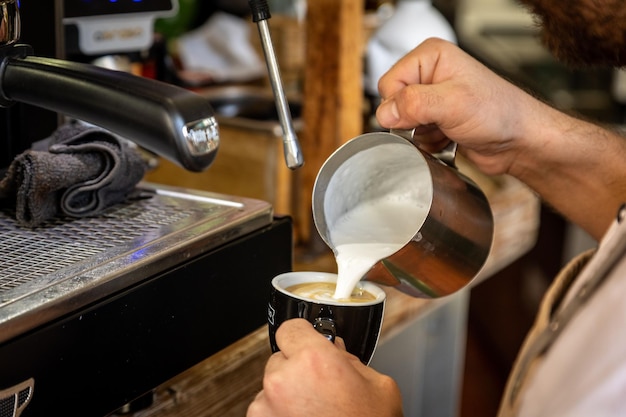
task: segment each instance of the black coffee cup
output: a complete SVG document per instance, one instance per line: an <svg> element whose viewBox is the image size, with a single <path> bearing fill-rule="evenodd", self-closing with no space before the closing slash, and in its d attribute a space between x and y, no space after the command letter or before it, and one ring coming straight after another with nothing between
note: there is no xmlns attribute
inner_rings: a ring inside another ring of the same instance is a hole
<svg viewBox="0 0 626 417"><path fill-rule="evenodd" d="M369 282L361 282L357 285L358 291L365 291L371 294L372 300L365 301L361 300L352 302L343 300L336 300L331 297L320 299L313 299L306 295L296 295L287 289L299 284L319 282L324 283L336 283L337 278L336 274L318 272L290 272L276 276L272 281L272 285L268 311L269 338L272 351L276 353L279 349L275 340L275 332L284 321L294 318L303 318L310 322L320 333L324 335L332 342L338 337L343 338L347 351L357 356L365 365L369 364L377 344L382 324L386 294L381 288Z"/></svg>

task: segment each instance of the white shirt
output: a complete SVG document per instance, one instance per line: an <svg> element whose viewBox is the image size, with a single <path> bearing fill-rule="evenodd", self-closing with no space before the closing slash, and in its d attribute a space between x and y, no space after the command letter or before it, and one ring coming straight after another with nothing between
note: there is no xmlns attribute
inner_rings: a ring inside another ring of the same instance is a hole
<svg viewBox="0 0 626 417"><path fill-rule="evenodd" d="M626 220L620 224L615 222L603 239L597 251L569 290L565 303L569 301L588 277L587 270L614 254L621 254L617 263L591 297L580 309L563 330L540 361L522 393L519 415L525 417L549 416L554 417L595 417L626 416L626 258L623 254L623 247L626 240Z"/></svg>

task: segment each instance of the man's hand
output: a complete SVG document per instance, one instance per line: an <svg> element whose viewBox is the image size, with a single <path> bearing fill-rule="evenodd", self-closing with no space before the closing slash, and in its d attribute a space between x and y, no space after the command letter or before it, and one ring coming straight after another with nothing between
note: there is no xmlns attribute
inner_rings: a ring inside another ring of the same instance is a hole
<svg viewBox="0 0 626 417"><path fill-rule="evenodd" d="M263 389L249 407L247 417L286 417L335 416L352 417L402 417L401 395L395 382L389 377L381 374L362 364L357 357L347 352L340 338L333 344L320 334L304 319L294 319L283 323L276 333L277 344L281 350L273 355L268 361L263 382Z"/></svg>

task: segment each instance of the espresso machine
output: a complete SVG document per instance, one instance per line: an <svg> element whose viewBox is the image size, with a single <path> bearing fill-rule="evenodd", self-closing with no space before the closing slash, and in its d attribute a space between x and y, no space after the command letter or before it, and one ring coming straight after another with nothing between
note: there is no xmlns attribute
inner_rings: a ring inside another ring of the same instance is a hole
<svg viewBox="0 0 626 417"><path fill-rule="evenodd" d="M0 417L57 415L72 416L105 416L138 399L146 397L154 388L265 324L268 287L272 277L292 268L292 227L290 219L275 217L270 203L240 197L139 183L151 197L117 205L98 216L79 218L58 217L30 230L19 226L8 208L0 211ZM204 170L216 155L218 129L209 106L203 99L173 86L63 60L64 0L20 0L21 32L19 43L5 42L0 87L3 107L0 111L0 152L2 168L33 143L49 135L68 114L107 128L191 170ZM14 23L15 0L0 0L4 22ZM113 5L126 2L92 1L83 4ZM127 1L134 7L159 1Z"/></svg>

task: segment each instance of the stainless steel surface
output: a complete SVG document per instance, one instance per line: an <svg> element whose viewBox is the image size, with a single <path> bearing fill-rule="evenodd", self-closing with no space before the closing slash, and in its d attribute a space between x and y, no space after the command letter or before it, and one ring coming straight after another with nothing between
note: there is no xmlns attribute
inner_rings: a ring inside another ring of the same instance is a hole
<svg viewBox="0 0 626 417"><path fill-rule="evenodd" d="M17 4L17 0L0 0L0 46L14 43L19 39L20 33L20 19Z"/></svg>
<svg viewBox="0 0 626 417"><path fill-rule="evenodd" d="M277 60L274 50L267 20L259 20L257 24L266 61L271 85L274 92L279 118L283 132L283 143L285 160L288 167L294 169L303 165L304 161L300 146L295 131L293 127L290 113L283 87Z"/></svg>
<svg viewBox="0 0 626 417"><path fill-rule="evenodd" d="M0 417L19 417L28 405L32 398L34 390L34 379L30 378L25 381L6 389L0 390Z"/></svg>
<svg viewBox="0 0 626 417"><path fill-rule="evenodd" d="M79 219L57 219L32 230L18 227L11 213L0 212L0 343L110 294L130 286L187 260L271 223L272 219L272 206L263 201L147 184L143 184L146 189L156 191L153 197L113 207L98 217Z"/></svg>
<svg viewBox="0 0 626 417"><path fill-rule="evenodd" d="M456 167L456 156L458 145L456 142L450 141L449 144L440 151L431 155L435 156L435 157L443 162L447 165L451 167ZM390 133L400 136L408 140L415 145L419 147L419 144L416 144L414 140L415 128L411 129L391 129Z"/></svg>
<svg viewBox="0 0 626 417"><path fill-rule="evenodd" d="M182 133L189 152L193 156L200 156L218 151L219 145L219 132L217 120L214 116L187 123L184 125Z"/></svg>
<svg viewBox="0 0 626 417"><path fill-rule="evenodd" d="M334 225L348 210L385 198L393 200L399 199L410 202L411 212L404 214L408 236L401 249L375 263L364 276L365 280L392 286L410 295L425 298L436 298L449 295L467 286L479 272L487 259L493 239L493 217L487 199L478 186L454 168L418 148L405 137L390 133L378 132L361 135L349 141L333 153L325 162L318 173L313 191L313 215L315 224L322 239L335 251L331 236ZM377 241L371 236L357 235L355 243L389 243Z"/></svg>

